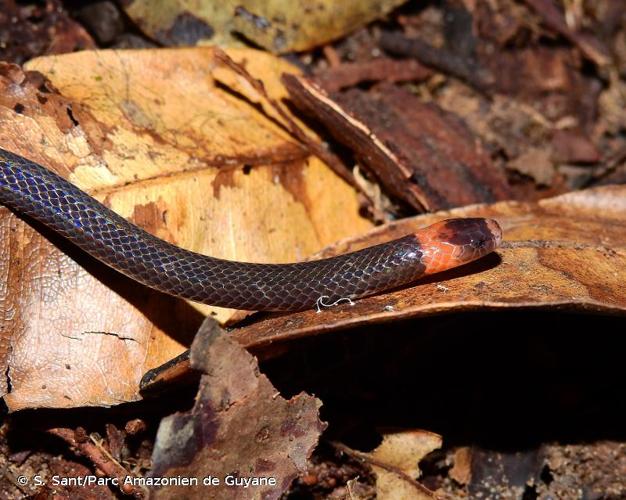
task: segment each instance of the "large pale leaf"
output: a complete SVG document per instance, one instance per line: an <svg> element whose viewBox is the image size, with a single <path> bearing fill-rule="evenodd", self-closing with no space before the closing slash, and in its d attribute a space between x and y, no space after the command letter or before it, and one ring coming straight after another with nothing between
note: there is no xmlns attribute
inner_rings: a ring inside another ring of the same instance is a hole
<svg viewBox="0 0 626 500"><path fill-rule="evenodd" d="M554 309L559 308L626 315L626 186L614 186L572 193L534 203L504 202L488 205L477 205L405 219L376 229L364 236L347 241L330 249L324 255L351 251L407 234L441 219L452 217L492 217L499 222L503 230L503 244L495 253L471 264L420 281L403 289L356 301L354 306L340 305L318 313L311 311L265 317L233 332L243 344L251 347L274 344L278 341L333 331L348 327L451 312L490 308L495 309L534 308Z"/></svg>
<svg viewBox="0 0 626 500"><path fill-rule="evenodd" d="M32 159L57 172L152 233L185 248L228 259L268 262L288 262L302 259L340 238L361 232L371 225L359 217L356 193L319 161L306 153L278 124L245 99L253 90L244 78L220 64L211 48L161 50L84 52L29 61L28 69L43 73L52 83L39 74L5 64L0 72L0 146ZM2 347L0 354L7 380L3 388L9 408L108 405L136 399L139 379L145 371L181 353L207 312L225 320L231 312L199 307L151 291L117 274L38 226L32 227L0 208L0 271L3 276L0 304ZM290 65L263 52L242 50L232 54L265 84L270 97L278 100L285 94L278 80L281 71L295 71Z"/></svg>
<svg viewBox="0 0 626 500"><path fill-rule="evenodd" d="M240 45L242 35L256 44L275 53L306 50L342 36L383 16L405 0L345 0L340 2L332 0L235 0L211 1L175 0L155 3L148 0L134 0L125 4L126 13L149 35L165 45L188 45L203 41L224 46Z"/></svg>

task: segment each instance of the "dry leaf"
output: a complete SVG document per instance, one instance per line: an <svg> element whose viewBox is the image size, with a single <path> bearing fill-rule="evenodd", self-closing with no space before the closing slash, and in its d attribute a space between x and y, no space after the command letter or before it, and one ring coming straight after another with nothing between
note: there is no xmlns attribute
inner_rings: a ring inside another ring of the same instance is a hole
<svg viewBox="0 0 626 500"><path fill-rule="evenodd" d="M148 0L134 0L123 5L127 14L150 36L165 45L190 45L203 41L222 46L241 46L241 36L274 53L306 50L340 37L384 15L405 1L403 0L345 0L341 2L330 0L270 0L231 0L194 2L185 0L155 3Z"/></svg>
<svg viewBox="0 0 626 500"><path fill-rule="evenodd" d="M52 82L53 86L40 75L7 64L0 67L0 146L43 164L89 192L122 215L156 235L188 249L223 258L265 262L299 261L339 238L358 233L372 226L358 215L357 194L318 160L310 156L275 122L239 96L251 93L250 84L218 63L213 49L198 49L84 52L29 61L28 69L43 72ZM145 371L179 354L208 311L224 321L232 313L191 304L156 293L117 274L38 226L29 226L4 209L0 209L0 267L5 285L0 294L1 356L6 377L3 388L9 408L109 405L137 399L138 382ZM256 51L237 51L233 54L263 81L271 98L280 99L285 93L279 82L279 74L294 68L268 54Z"/></svg>
<svg viewBox="0 0 626 500"><path fill-rule="evenodd" d="M410 476L415 478L419 477L420 473L418 462L431 452L436 449L440 448L442 444L442 439L439 435L429 432L421 430L413 430L384 433L382 442L371 454L375 459L401 471Z"/></svg>
<svg viewBox="0 0 626 500"><path fill-rule="evenodd" d="M96 44L84 27L65 11L61 5L43 2L36 4L25 4L21 2L3 1L0 19L0 61L9 61L21 63L31 58L44 54L53 54L95 48Z"/></svg>
<svg viewBox="0 0 626 500"><path fill-rule="evenodd" d="M559 9L555 3L551 0L525 0L525 3L533 9L543 20L545 24L553 30L562 35L579 48L582 54L599 66L604 66L608 65L610 61L608 49L604 46L596 36L589 34L585 34L571 30L564 15Z"/></svg>
<svg viewBox="0 0 626 500"><path fill-rule="evenodd" d="M204 373L194 408L188 413L179 413L163 419L159 429L152 458L153 464L152 477L184 477L199 478L199 484L185 488L185 498L241 499L278 499L296 476L306 470L307 462L325 425L317 418L321 401L305 394L298 395L289 400L282 398L264 375L260 375L255 358L222 331L213 320L207 319L198 333L191 350L191 366ZM154 489L152 498L171 498L180 494L180 487ZM265 484L245 487L228 485L229 478L264 480ZM207 475L217 479L217 483L208 486L202 482Z"/></svg>
<svg viewBox="0 0 626 500"><path fill-rule="evenodd" d="M453 465L447 474L458 483L462 485L467 485L471 480L471 467L472 451L470 447L465 446L459 448L454 452Z"/></svg>
<svg viewBox="0 0 626 500"><path fill-rule="evenodd" d="M518 157L508 163L507 167L530 177L539 185L547 186L551 185L555 172L555 167L551 159L551 153L548 149L534 148L530 147Z"/></svg>
<svg viewBox="0 0 626 500"><path fill-rule="evenodd" d="M481 309L526 308L562 309L626 315L626 186L610 186L572 193L534 203L504 202L491 205L477 205L404 219L378 228L361 237L344 241L321 252L318 257L340 254L399 237L442 219L450 217L494 217L504 229L504 241L500 249L480 261L423 280L402 289L356 301L354 306L342 305L322 310L280 314L264 314L248 319L246 325L232 330L232 335L245 347L257 350L260 356L279 356L288 345L286 341L345 329L437 314ZM169 384L168 379L187 375L188 368L183 361L163 368L152 382Z"/></svg>
<svg viewBox="0 0 626 500"><path fill-rule="evenodd" d="M407 234L441 219L452 217L491 217L496 219L503 229L504 240L501 248L491 255L474 263L437 275L400 290L356 301L355 306L343 305L327 309L319 314L314 311L265 316L250 324L234 330L233 335L246 347L259 347L285 340L359 326L456 311L464 311L485 308L556 308L626 315L626 186L612 186L572 193L534 203L504 202L488 205L478 205L405 219L379 228L362 237L344 242L324 254L348 252Z"/></svg>
<svg viewBox="0 0 626 500"><path fill-rule="evenodd" d="M555 160L560 163L597 163L601 158L601 154L587 135L581 131L577 130L557 130L552 138L552 144L553 156Z"/></svg>
<svg viewBox="0 0 626 500"><path fill-rule="evenodd" d="M391 432L384 434L382 443L371 452L367 453L352 449L340 443L334 443L335 448L371 465L376 475L376 486L377 498L384 500L429 500L436 497L434 493L416 481L421 474L418 464L424 457L434 450L440 448L442 444L441 436L427 431L419 430Z"/></svg>
<svg viewBox="0 0 626 500"><path fill-rule="evenodd" d="M382 442L370 455L379 463L385 464L387 467L372 465L377 477L376 485L378 497L382 500L412 500L430 499L435 496L424 487L418 487L413 483L407 481L405 476L399 475L396 471L400 472L412 479L418 478L420 474L418 463L429 453L441 447L442 443L441 436L430 432L418 430L419 431L404 431L385 434Z"/></svg>
<svg viewBox="0 0 626 500"><path fill-rule="evenodd" d="M380 84L375 92L355 88L344 92L327 92L311 79L287 74L283 79L295 104L315 116L333 135L335 139L350 148L363 165L376 177L389 193L419 211L432 211L481 202L491 202L510 198L510 192L504 175L491 161L488 154L458 116L447 112L433 104L425 104L405 89L389 84Z"/></svg>

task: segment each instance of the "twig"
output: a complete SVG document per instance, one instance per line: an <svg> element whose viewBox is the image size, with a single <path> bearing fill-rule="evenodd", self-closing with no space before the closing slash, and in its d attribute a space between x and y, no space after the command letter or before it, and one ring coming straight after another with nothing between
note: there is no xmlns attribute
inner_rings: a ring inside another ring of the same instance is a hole
<svg viewBox="0 0 626 500"><path fill-rule="evenodd" d="M329 444L339 451L340 451L356 459L386 470L397 475L423 493L437 499L437 497L434 492L430 490L401 470L384 462L380 461L369 454L355 450L337 441L330 441Z"/></svg>
<svg viewBox="0 0 626 500"><path fill-rule="evenodd" d="M125 477L133 475L120 464L99 444L94 441L93 438L85 436L83 431L66 428L51 428L48 432L66 441L77 454L85 457L91 461L99 470L109 477L114 477L118 480L120 490L125 494L134 496L136 498L142 499L146 496L146 492L140 488L130 484L124 484Z"/></svg>
<svg viewBox="0 0 626 500"><path fill-rule="evenodd" d="M465 82L485 96L489 98L494 79L492 75L487 70L469 62L465 57L460 57L456 54L446 50L434 47L419 39L410 39L398 33L383 32L380 38L380 45L386 51L397 55L416 58L421 63Z"/></svg>

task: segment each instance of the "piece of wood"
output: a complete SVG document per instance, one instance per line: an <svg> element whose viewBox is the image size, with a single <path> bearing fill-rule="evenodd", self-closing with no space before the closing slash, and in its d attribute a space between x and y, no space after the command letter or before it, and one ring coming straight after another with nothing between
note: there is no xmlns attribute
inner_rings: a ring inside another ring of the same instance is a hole
<svg viewBox="0 0 626 500"><path fill-rule="evenodd" d="M313 81L304 77L285 74L283 79L294 102L321 121L338 141L349 147L361 162L380 182L387 192L419 211L433 211L475 203L499 201L511 196L504 174L491 161L479 142L459 118L433 104L424 103L404 89L388 84L382 84L374 91L368 93L355 88L344 92L328 93Z"/></svg>

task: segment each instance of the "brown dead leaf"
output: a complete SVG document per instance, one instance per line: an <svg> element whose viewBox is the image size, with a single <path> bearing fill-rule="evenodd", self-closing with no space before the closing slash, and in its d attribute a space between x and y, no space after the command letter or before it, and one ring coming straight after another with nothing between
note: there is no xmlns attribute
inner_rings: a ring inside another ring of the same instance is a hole
<svg viewBox="0 0 626 500"><path fill-rule="evenodd" d="M580 33L569 28L564 14L560 11L555 2L551 0L525 0L525 3L535 11L542 19L548 27L565 37L578 47L582 54L599 66L606 66L610 61L607 48L601 43L599 39L592 35L587 33Z"/></svg>
<svg viewBox="0 0 626 500"><path fill-rule="evenodd" d="M489 145L491 150L500 151L505 158L514 159L527 153L530 148L545 148L545 142L554 129L554 124L530 105L499 95L494 96L491 102L485 103L460 85L452 83L443 89L437 101L443 108L460 116L476 135Z"/></svg>
<svg viewBox="0 0 626 500"><path fill-rule="evenodd" d="M626 125L626 117L623 111L626 107L626 82L619 78L613 77L609 86L600 93L598 100L598 109L601 116L600 123L606 128L607 132L618 134Z"/></svg>
<svg viewBox="0 0 626 500"><path fill-rule="evenodd" d="M288 262L302 259L338 239L372 227L358 215L358 201L355 192L289 136L278 124L240 96L252 91L244 79L219 65L212 49L190 49L84 52L29 61L28 69L42 72L52 83L36 72L22 72L17 66L0 66L0 146L51 168L157 236L192 250L229 259L268 262ZM151 291L117 274L38 226L29 226L5 209L0 209L0 268L4 285L0 294L0 319L3 329L0 357L6 376L3 388L9 408L108 405L138 399L138 382L145 371L179 354L208 311L224 321L232 313L187 303ZM233 55L265 83L268 94L276 100L285 95L278 76L294 68L272 56L258 51L236 51Z"/></svg>
<svg viewBox="0 0 626 500"><path fill-rule="evenodd" d="M583 74L579 68L581 63L574 49L562 48L550 48L542 46L509 51L502 50L483 58L483 64L499 75L496 84L498 93L505 94L530 105L538 112L553 122L568 120L573 126L586 127L591 125L596 103L597 88L594 81Z"/></svg>
<svg viewBox="0 0 626 500"><path fill-rule="evenodd" d="M485 94L490 92L496 80L493 73L481 65L479 60L473 54L467 53L461 54L443 47L437 47L419 38L407 38L402 33L388 31L381 34L380 41L381 48L387 52L400 57L415 59L421 63L444 74L455 77L471 86L481 93ZM463 41L457 41L456 46L473 47L477 43L471 30L465 30L463 35L467 35Z"/></svg>
<svg viewBox="0 0 626 500"><path fill-rule="evenodd" d="M507 167L532 178L538 185L545 186L550 186L556 171L555 166L551 159L552 155L550 151L546 149L536 148L530 148L513 160L508 163Z"/></svg>
<svg viewBox="0 0 626 500"><path fill-rule="evenodd" d="M123 5L127 14L150 36L165 45L191 45L202 41L227 47L241 45L241 36L274 53L281 53L306 50L340 37L384 15L405 1L403 0L345 0L341 2L330 0L271 0L240 0L202 1L178 0L156 4L148 0L134 0Z"/></svg>
<svg viewBox="0 0 626 500"><path fill-rule="evenodd" d="M504 243L495 253L477 262L437 275L400 290L359 300L354 306L340 305L320 312L306 311L291 314L265 316L232 332L239 342L248 347L261 347L284 340L324 333L356 326L443 313L488 308L553 308L626 315L626 186L611 186L576 192L533 203L503 202L490 205L478 205L405 219L379 228L362 237L342 242L322 255L341 254L404 235L442 219L452 217L491 217L496 219L503 229Z"/></svg>
<svg viewBox="0 0 626 500"><path fill-rule="evenodd" d="M20 64L27 60L40 55L62 53L95 48L96 44L84 27L73 19L60 3L44 2L37 4L24 4L20 2L3 1L0 16L0 61L8 61Z"/></svg>
<svg viewBox="0 0 626 500"><path fill-rule="evenodd" d="M282 399L265 375L259 374L256 359L222 331L215 321L207 319L196 336L191 351L191 367L203 372L198 395L193 409L188 413L178 413L162 420L158 433L152 458L153 464L151 477L190 477L199 479L199 484L185 489L185 498L239 499L276 499L285 491L296 476L306 470L307 462L325 425L319 420L318 411L322 402L305 394L298 395L289 400ZM265 484L246 487L228 485L228 478L249 479L265 479ZM171 498L181 493L180 489L174 486L153 490L152 498ZM208 476L215 478L218 482L208 486L202 480Z"/></svg>
<svg viewBox="0 0 626 500"><path fill-rule="evenodd" d="M443 7L443 14L465 19L450 30L444 29L437 23L433 33L424 28L424 24L428 25L427 9L413 20L420 27L404 34L392 30L380 37L380 45L383 49L408 58L415 59L447 76L451 76L466 82L488 96L490 101L497 97L494 93L507 95L506 103L510 106L514 101L510 97L526 104L551 121L558 122L561 129L566 121L572 127L590 130L597 125L597 96L601 86L584 68L579 49L560 43L537 43L537 39L554 36L552 29L539 29L538 19L524 6L517 2L506 1L492 2L471 2L457 2L454 7ZM540 15L550 10L555 11L564 28L570 31L553 0L532 0L539 11L545 6ZM457 86L450 88L450 78L445 85L438 87L433 100L442 105L440 93L452 95L465 92ZM512 129L528 140L532 135L532 130ZM490 102L477 99L482 109L491 107ZM600 63L605 64L609 61L605 55ZM534 146L543 147L545 143L539 142ZM612 16L620 17L617 9Z"/></svg>
<svg viewBox="0 0 626 500"><path fill-rule="evenodd" d="M601 158L600 152L583 131L571 130L557 130L552 138L552 142L553 156L556 161L562 163L597 163Z"/></svg>
<svg viewBox="0 0 626 500"><path fill-rule="evenodd" d="M453 480L462 485L468 484L471 480L471 460L472 456L470 447L460 447L454 452L453 465L450 469L448 474Z"/></svg>

